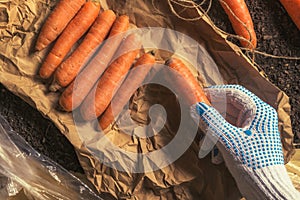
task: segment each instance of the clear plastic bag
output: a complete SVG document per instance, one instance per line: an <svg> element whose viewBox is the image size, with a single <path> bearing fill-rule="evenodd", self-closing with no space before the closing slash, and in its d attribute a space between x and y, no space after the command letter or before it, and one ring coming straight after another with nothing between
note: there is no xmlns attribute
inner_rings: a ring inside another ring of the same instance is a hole
<svg viewBox="0 0 300 200"><path fill-rule="evenodd" d="M10 127L4 118L0 114L0 199L4 200L11 196L15 196L22 188L30 199L60 199L65 200L87 199L91 200L96 199L102 199L95 194L89 187L73 175L53 161L37 152L17 133Z"/></svg>

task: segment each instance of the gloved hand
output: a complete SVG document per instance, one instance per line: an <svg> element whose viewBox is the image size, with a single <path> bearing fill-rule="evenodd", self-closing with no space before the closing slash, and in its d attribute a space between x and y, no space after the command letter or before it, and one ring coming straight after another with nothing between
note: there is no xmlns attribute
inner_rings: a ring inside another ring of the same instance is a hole
<svg viewBox="0 0 300 200"><path fill-rule="evenodd" d="M226 112L226 119L214 108L203 103L198 103L191 107L191 114L195 121L205 126L207 135L218 139L216 145L223 155L226 165L236 181L241 193L248 200L256 199L260 200L267 199L291 199L300 200L300 194L294 187L288 175L284 165L284 160L278 127L278 120L276 110L240 85L224 85L222 86L214 86L204 90L212 102L213 107L215 105L220 108L220 104L224 108L222 112Z"/></svg>

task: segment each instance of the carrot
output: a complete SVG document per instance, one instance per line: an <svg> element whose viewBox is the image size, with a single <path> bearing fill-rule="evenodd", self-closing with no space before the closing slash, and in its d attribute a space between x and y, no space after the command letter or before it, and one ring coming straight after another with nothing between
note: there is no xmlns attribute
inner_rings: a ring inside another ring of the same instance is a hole
<svg viewBox="0 0 300 200"><path fill-rule="evenodd" d="M72 47L83 34L87 31L94 21L98 15L100 10L100 4L91 1L87 1L83 6L76 15L67 26L59 37L54 46L50 52L47 56L40 69L39 73L41 77L45 79L49 78L67 54L71 49Z"/></svg>
<svg viewBox="0 0 300 200"><path fill-rule="evenodd" d="M220 0L220 2L223 8L228 16L234 30L236 34L251 42L251 43L248 42L244 40L240 40L241 45L244 47L250 48L251 49L255 49L257 45L257 41L256 34L254 29L253 22L246 4L244 0Z"/></svg>
<svg viewBox="0 0 300 200"><path fill-rule="evenodd" d="M36 50L41 50L43 49L57 38L60 33L61 35L61 33L67 25L76 14L85 2L85 0L60 0L56 6L55 7L55 8L49 16L42 27L41 30L37 39L36 46L35 45Z"/></svg>
<svg viewBox="0 0 300 200"><path fill-rule="evenodd" d="M99 15L82 42L75 50L65 61L61 63L57 69L54 74L54 81L52 85L50 90L54 91L61 87L65 87L72 82L75 78L79 71L87 62L94 52L97 46L100 45L105 38L108 34L111 27L116 18L115 13L111 10L106 10Z"/></svg>
<svg viewBox="0 0 300 200"><path fill-rule="evenodd" d="M84 120L89 121L94 119L101 115L105 110L111 101L115 93L119 87L128 71L133 63L135 58L139 52L141 44L139 39L133 33L125 39L117 53L117 55L121 55L117 59L112 62L98 82L94 90L91 90L87 97L83 102L80 108L81 115ZM127 50L132 49L131 52ZM127 52L123 54L123 52Z"/></svg>
<svg viewBox="0 0 300 200"><path fill-rule="evenodd" d="M116 34L121 34L127 30L129 26L129 16L123 15L117 18L112 26L111 31L108 37L109 39L104 44L101 49L97 52L95 56L87 65L70 85L65 89L60 98L59 101L60 106L66 111L71 111L78 107L82 102L88 94L104 71L107 67L113 56L115 52L119 46L123 38Z"/></svg>
<svg viewBox="0 0 300 200"><path fill-rule="evenodd" d="M196 79L188 68L180 59L173 57L166 61L166 65L167 65L176 72L175 78L176 82L173 82L179 93L183 93L184 97L187 101L189 105L192 105L198 102L203 102L209 105L211 105L205 94L203 90L199 84Z"/></svg>
<svg viewBox="0 0 300 200"><path fill-rule="evenodd" d="M116 93L112 100L113 104L110 103L109 105L99 120L99 127L103 130L109 126L114 120L114 114L118 115L129 100L132 95L134 91L142 82L150 70L152 65L155 63L155 57L149 53L145 53L140 57L134 65L133 68L135 68L134 71L131 71L126 79L122 84Z"/></svg>
<svg viewBox="0 0 300 200"><path fill-rule="evenodd" d="M288 13L291 18L296 25L299 30L300 30L300 0L280 0L281 4L283 5L285 9Z"/></svg>

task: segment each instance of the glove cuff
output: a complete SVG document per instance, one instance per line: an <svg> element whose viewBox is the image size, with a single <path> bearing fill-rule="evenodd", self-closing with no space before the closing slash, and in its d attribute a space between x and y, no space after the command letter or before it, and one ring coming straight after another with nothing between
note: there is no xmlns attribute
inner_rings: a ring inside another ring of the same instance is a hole
<svg viewBox="0 0 300 200"><path fill-rule="evenodd" d="M276 198L274 199L300 199L300 195L299 191L296 190L292 183L290 178L289 178L288 174L284 165L275 165L273 166L272 166L256 170L255 169L255 174L256 176L261 178L262 179L262 183L265 183L262 186L269 190L272 193L270 194Z"/></svg>
<svg viewBox="0 0 300 200"><path fill-rule="evenodd" d="M284 165L276 165L272 166L266 167L254 170L247 167L245 170L248 172L244 173L240 173L237 177L235 177L239 188L241 192L246 198L248 197L252 199L271 199L278 200L282 199L291 200L296 200L300 199L300 192L296 190L291 181ZM249 184L251 187L250 189Z"/></svg>

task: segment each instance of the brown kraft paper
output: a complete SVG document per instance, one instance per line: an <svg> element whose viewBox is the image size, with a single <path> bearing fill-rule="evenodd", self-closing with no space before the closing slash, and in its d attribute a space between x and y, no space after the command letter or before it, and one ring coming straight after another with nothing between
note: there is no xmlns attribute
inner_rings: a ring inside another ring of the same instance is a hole
<svg viewBox="0 0 300 200"><path fill-rule="evenodd" d="M60 93L49 92L46 84L37 75L38 70L49 48L39 52L35 52L33 47L41 26L57 1L14 0L16 1L0 1L0 29L1 33L0 48L0 82L15 94L37 109L46 117L51 119L54 123L73 145L87 177L101 193L111 193L114 197L122 199L240 199L241 196L233 179L224 164L216 165L212 164L209 156L203 159L198 159L199 139L193 142L189 149L177 160L168 166L153 172L141 173L122 172L104 165L85 147L77 131L73 121L72 114L57 110L57 103ZM112 0L107 2L101 1L103 9L111 8L119 15L124 14L129 15L131 23L138 27L161 27L173 29L189 36L205 47L217 65L223 79L223 84L240 84L253 92L276 109L279 117L279 127L281 134L285 159L287 163L294 152L292 144L293 136L290 120L290 109L289 100L286 94L270 83L265 77L263 72L257 70L243 54L239 48L226 40L226 35L220 33L206 17L195 21L186 21L178 18L171 11L166 1L118 0ZM145 86L135 93L130 106L132 110L132 117L141 123L147 123L148 108L154 103L159 103L166 106L167 112L172 110L172 116L160 133L152 138L142 139L124 134L114 127L110 127L107 131L107 137L117 146L133 152L139 151L150 152L167 144L175 136L178 119L178 112L176 100L170 92L161 87L151 86ZM193 9L178 8L182 10L181 15L188 17L194 17L198 13ZM218 83L218 77L208 73L203 75L205 79ZM157 57L165 57L158 50ZM116 159L111 157L112 162Z"/></svg>

